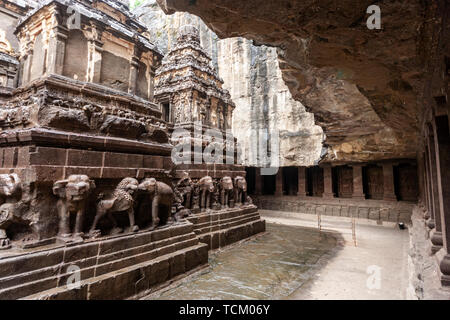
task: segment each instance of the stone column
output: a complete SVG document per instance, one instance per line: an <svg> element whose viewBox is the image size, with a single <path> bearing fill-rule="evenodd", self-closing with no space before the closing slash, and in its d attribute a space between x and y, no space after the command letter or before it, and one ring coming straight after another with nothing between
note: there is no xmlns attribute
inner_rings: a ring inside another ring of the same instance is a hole
<svg viewBox="0 0 450 320"><path fill-rule="evenodd" d="M275 195L278 196L282 196L283 194L283 173L282 175L283 169L280 167L276 175L276 184Z"/></svg>
<svg viewBox="0 0 450 320"><path fill-rule="evenodd" d="M26 84L30 81L31 73L31 67L33 56L33 49L31 48L29 48L26 53L23 57L22 59L24 60L23 64L22 75L21 85L25 85Z"/></svg>
<svg viewBox="0 0 450 320"><path fill-rule="evenodd" d="M101 72L102 62L103 43L96 38L92 38L88 40L88 53L89 51L88 60L88 66L87 81L94 83L100 83Z"/></svg>
<svg viewBox="0 0 450 320"><path fill-rule="evenodd" d="M306 167L301 166L303 167L298 167L298 190L297 195L301 198L305 198L307 195L307 190L306 192L307 187L306 176Z"/></svg>
<svg viewBox="0 0 450 320"><path fill-rule="evenodd" d="M430 174L431 196L433 212L435 227L430 233L430 238L432 245L432 253L437 252L443 245L441 220L439 199L437 166L436 165L436 153L433 133L429 131L428 138L428 148L429 160Z"/></svg>
<svg viewBox="0 0 450 320"><path fill-rule="evenodd" d="M322 196L324 198L333 198L334 196L332 188L332 167L329 165L323 167L324 187L324 192Z"/></svg>
<svg viewBox="0 0 450 320"><path fill-rule="evenodd" d="M354 164L356 165L352 165L353 177L353 191L352 198L364 200L365 199L365 195L363 191L363 165L361 164Z"/></svg>
<svg viewBox="0 0 450 320"><path fill-rule="evenodd" d="M148 99L151 101L153 101L154 93L154 82L156 70L157 69L152 66L150 72L149 86Z"/></svg>
<svg viewBox="0 0 450 320"><path fill-rule="evenodd" d="M450 221L450 142L449 127L446 115L434 118L433 126L436 155L437 179L441 226L442 228L442 236L444 251L444 255L441 259L440 264L440 268L442 273L441 278L442 285L450 286Z"/></svg>
<svg viewBox="0 0 450 320"><path fill-rule="evenodd" d="M136 89L138 76L139 66L139 57L134 55L131 59L130 64L130 70L128 88L128 93L135 95L136 93Z"/></svg>
<svg viewBox="0 0 450 320"><path fill-rule="evenodd" d="M391 163L385 163L382 165L383 169L383 200L394 201L398 200L395 194L394 179L393 168L393 164Z"/></svg>
<svg viewBox="0 0 450 320"><path fill-rule="evenodd" d="M65 54L66 42L68 35L68 31L66 27L61 26L57 26L53 28L53 29L50 35L49 43L48 60L48 74L56 74L63 75L64 62Z"/></svg>
<svg viewBox="0 0 450 320"><path fill-rule="evenodd" d="M262 193L262 183L261 168L256 167L255 170L255 195L261 195Z"/></svg>
<svg viewBox="0 0 450 320"><path fill-rule="evenodd" d="M430 229L434 229L435 227L434 213L432 197L431 192L431 185L430 178L431 174L430 174L428 150L425 151L425 156L424 160L425 164L425 179L426 187L427 209L429 218L427 221L427 225ZM425 148L428 149L427 145Z"/></svg>

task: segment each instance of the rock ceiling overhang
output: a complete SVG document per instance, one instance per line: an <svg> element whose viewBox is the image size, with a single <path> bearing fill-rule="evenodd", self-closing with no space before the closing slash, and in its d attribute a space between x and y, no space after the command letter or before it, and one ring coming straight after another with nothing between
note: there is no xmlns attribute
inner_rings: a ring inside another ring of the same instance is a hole
<svg viewBox="0 0 450 320"><path fill-rule="evenodd" d="M352 0L333 1L329 0L277 1L253 0L246 1L234 0L156 0L167 15L179 11L188 12L198 16L221 38L241 36L252 40L256 43L277 47L283 78L295 99L303 103L315 116L316 123L322 126L327 136L326 143L331 147L327 160L361 161L392 158L415 157L419 145L418 130L422 109L424 86L427 77L424 62L431 53L432 46L426 16L439 7L434 6L435 1L425 4L418 0L381 2L382 30L369 30L366 25L366 10L374 2L369 0L356 1Z"/></svg>

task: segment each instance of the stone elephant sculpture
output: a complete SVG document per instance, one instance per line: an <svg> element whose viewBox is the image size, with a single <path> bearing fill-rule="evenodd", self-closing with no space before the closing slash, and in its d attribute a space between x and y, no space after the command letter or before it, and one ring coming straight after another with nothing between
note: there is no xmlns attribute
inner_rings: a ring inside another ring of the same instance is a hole
<svg viewBox="0 0 450 320"><path fill-rule="evenodd" d="M135 196L139 183L136 179L128 177L121 180L115 189L111 197L107 199L102 199L104 195L100 195L100 200L97 204L96 209L96 215L93 223L90 229L91 236L95 236L99 234L99 230L95 230L98 222L104 215L108 215L113 224L113 229L118 230L116 221L112 213L117 212L127 212L129 217L130 231L135 232L139 230L138 226L135 223L134 208L135 200Z"/></svg>
<svg viewBox="0 0 450 320"><path fill-rule="evenodd" d="M53 193L58 197L57 206L59 221L58 236L64 238L68 238L72 236L79 237L83 235L83 223L87 199L89 195L96 186L94 180L89 179L88 175L70 175L67 179L56 181L53 186ZM76 214L75 226L72 233L70 226L70 214Z"/></svg>
<svg viewBox="0 0 450 320"><path fill-rule="evenodd" d="M14 174L0 174L0 242L0 249L7 249L11 247L10 240L7 235L6 230L15 218L16 203L19 199L20 195L22 191L22 185L21 180L17 174L13 173Z"/></svg>
<svg viewBox="0 0 450 320"><path fill-rule="evenodd" d="M228 208L229 206L229 201L230 201L233 194L234 187L232 178L228 176L226 176L220 179L220 200L221 208Z"/></svg>
<svg viewBox="0 0 450 320"><path fill-rule="evenodd" d="M212 195L215 189L214 187L214 183L213 179L209 176L205 176L198 181L198 184L200 192L200 205L201 211L204 211L210 208L211 198Z"/></svg>
<svg viewBox="0 0 450 320"><path fill-rule="evenodd" d="M234 179L234 184L235 196L234 194L235 204L238 205L245 204L247 201L247 183L245 178L241 176L236 176Z"/></svg>
<svg viewBox="0 0 450 320"><path fill-rule="evenodd" d="M162 182L158 181L154 178L146 178L139 184L138 189L143 192L147 193L150 198L151 203L152 221L151 229L156 228L160 223L162 218L166 219L169 223L172 219L172 206L174 199L174 192L170 186ZM178 222L178 215L174 217Z"/></svg>

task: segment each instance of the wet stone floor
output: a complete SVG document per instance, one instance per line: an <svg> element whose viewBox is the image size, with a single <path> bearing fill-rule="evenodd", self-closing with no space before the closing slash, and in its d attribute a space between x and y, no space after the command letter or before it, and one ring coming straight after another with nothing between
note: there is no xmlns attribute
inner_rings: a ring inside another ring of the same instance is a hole
<svg viewBox="0 0 450 320"><path fill-rule="evenodd" d="M201 299L283 299L298 289L318 271L317 262L323 255L332 253L337 244L336 238L328 233L321 233L316 229L271 224L267 224L266 233L257 237L211 254L209 260L210 267L167 288L143 298L146 299L190 299L194 300Z"/></svg>

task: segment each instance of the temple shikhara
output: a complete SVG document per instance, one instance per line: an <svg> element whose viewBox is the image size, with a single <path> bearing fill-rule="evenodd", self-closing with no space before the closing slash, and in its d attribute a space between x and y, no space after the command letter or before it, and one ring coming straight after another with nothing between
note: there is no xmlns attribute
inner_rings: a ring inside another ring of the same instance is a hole
<svg viewBox="0 0 450 320"><path fill-rule="evenodd" d="M252 241L282 241L275 254L282 254L285 246L295 243L296 249L303 243L285 240L272 224L266 233L266 221L284 224L283 219L310 219L319 229L314 245L321 248L331 235L323 233L321 222L329 216L351 226L352 245L357 246L357 223L398 231L410 229L405 238L410 245L408 267L415 281L412 286L424 297L443 297L450 286L450 257L449 96L450 58L448 30L437 42L445 54L433 58L440 66L429 67L434 76L426 77L413 68L413 59L402 50L382 62L367 69L382 80L365 79L360 56L372 50L364 47L372 35L365 29L338 46L320 30L334 31L337 26L293 28L314 34L310 43L296 34L286 40L293 17L267 23L264 5L248 16L248 24L240 24L226 17L229 12L238 17L246 4L224 10L232 1L202 10L197 2L149 0L144 9L132 9L126 0L0 0L0 299L141 299L211 265L211 254L249 244L249 263L255 273L260 265L250 263L250 255L260 257L262 266L282 260L262 253ZM274 169L260 161L264 155L279 157L280 168L267 175L263 169ZM285 259L284 265L310 268L323 254L324 248L313 262L306 260ZM255 163L242 158L240 147L255 147ZM270 127L280 133L279 150L272 150ZM406 113L409 104L418 102L415 96L432 101ZM167 19L176 11L198 14L204 21L179 15ZM368 235L362 242L362 247L385 237ZM221 38L244 36L255 41L250 45L240 38L219 40L212 30ZM347 23L344 34L358 28L359 22ZM67 284L76 272L80 277L76 287ZM244 130L260 133L263 128L265 135L243 135ZM280 272L279 286L291 270ZM160 10L148 19L144 10ZM334 56L340 65L333 69ZM309 234L306 228L294 232ZM339 238L336 245L349 242ZM270 43L279 49L270 52ZM351 61L356 51L358 63ZM450 12L449 4L441 12ZM407 43L407 35L398 36Z"/></svg>

